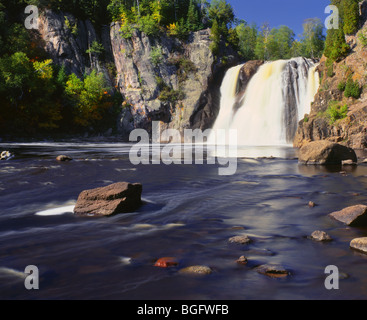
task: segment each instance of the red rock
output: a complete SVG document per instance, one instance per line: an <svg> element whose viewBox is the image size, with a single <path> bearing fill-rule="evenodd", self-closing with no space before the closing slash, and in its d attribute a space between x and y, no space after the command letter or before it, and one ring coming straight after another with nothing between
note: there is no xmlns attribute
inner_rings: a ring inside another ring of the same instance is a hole
<svg viewBox="0 0 367 320"><path fill-rule="evenodd" d="M164 257L157 260L154 266L157 267L165 268L177 266L178 265L178 261L173 257Z"/></svg>

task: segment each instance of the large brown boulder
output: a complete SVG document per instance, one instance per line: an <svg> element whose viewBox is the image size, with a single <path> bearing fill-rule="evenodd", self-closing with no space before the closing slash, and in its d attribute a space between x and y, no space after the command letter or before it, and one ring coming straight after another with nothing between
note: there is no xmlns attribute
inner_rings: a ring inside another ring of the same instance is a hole
<svg viewBox="0 0 367 320"><path fill-rule="evenodd" d="M367 206L363 205L356 205L354 206L348 207L336 212L331 213L330 216L331 217L347 225L352 226L367 226Z"/></svg>
<svg viewBox="0 0 367 320"><path fill-rule="evenodd" d="M334 164L340 165L343 161L348 160L352 160L353 162L357 162L357 158L356 154L353 149L344 146L339 144L324 140L311 142L302 147L299 151L299 162L303 164L323 165Z"/></svg>
<svg viewBox="0 0 367 320"><path fill-rule="evenodd" d="M120 182L108 186L84 191L79 196L74 211L75 214L83 216L109 216L121 213L127 213L136 211L141 204L142 184L133 184L126 182Z"/></svg>

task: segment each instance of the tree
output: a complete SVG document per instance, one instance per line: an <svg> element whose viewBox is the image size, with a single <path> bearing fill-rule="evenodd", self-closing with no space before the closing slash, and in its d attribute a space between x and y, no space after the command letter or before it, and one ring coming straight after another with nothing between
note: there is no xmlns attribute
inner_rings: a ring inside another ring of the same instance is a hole
<svg viewBox="0 0 367 320"><path fill-rule="evenodd" d="M343 7L343 23L344 25L343 30L345 34L353 34L358 30L359 16L359 5L357 0L344 0Z"/></svg>
<svg viewBox="0 0 367 320"><path fill-rule="evenodd" d="M243 22L238 25L237 25L236 29L239 41L239 48L240 54L245 58L243 59L250 60L255 59L255 49L257 40L258 32L257 27L254 23L250 26L245 22Z"/></svg>
<svg viewBox="0 0 367 320"><path fill-rule="evenodd" d="M324 49L324 42L325 38L323 34L323 26L320 19L316 18L306 19L303 24L303 29L302 40L303 50L302 55L309 58L320 58Z"/></svg>

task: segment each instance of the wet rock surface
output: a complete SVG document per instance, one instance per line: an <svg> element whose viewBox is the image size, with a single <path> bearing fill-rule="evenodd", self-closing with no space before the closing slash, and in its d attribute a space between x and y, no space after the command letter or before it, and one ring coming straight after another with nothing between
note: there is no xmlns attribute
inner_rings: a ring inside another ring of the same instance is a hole
<svg viewBox="0 0 367 320"><path fill-rule="evenodd" d="M367 226L367 206L363 205L356 205L354 206L348 207L336 212L329 214L330 217L339 221L349 226L356 226L354 227L363 226Z"/></svg>
<svg viewBox="0 0 367 320"><path fill-rule="evenodd" d="M210 268L211 267L198 265L199 266L192 266L182 269L179 271L181 274L198 275L208 275L212 273L214 271Z"/></svg>
<svg viewBox="0 0 367 320"><path fill-rule="evenodd" d="M323 140L321 141L315 141L307 144L300 149L299 154L299 163L303 164L312 165L340 165L343 161L347 160L351 160L353 162L357 162L357 158L356 154L353 149L344 146L339 144L328 141Z"/></svg>
<svg viewBox="0 0 367 320"><path fill-rule="evenodd" d="M83 191L79 196L74 210L74 214L82 216L109 216L121 213L125 213L134 212L141 204L142 184L133 184L126 182L119 182L105 187L88 190Z"/></svg>
<svg viewBox="0 0 367 320"><path fill-rule="evenodd" d="M280 265L270 264L264 264L266 265L262 265L256 268L256 271L261 274L265 275L271 278L283 278L287 277L291 275L291 272L287 270L287 269Z"/></svg>
<svg viewBox="0 0 367 320"><path fill-rule="evenodd" d="M362 237L364 238L357 238L352 240L350 244L350 246L351 248L356 250L367 254L367 237Z"/></svg>
<svg viewBox="0 0 367 320"><path fill-rule="evenodd" d="M315 241L321 242L325 242L332 241L332 239L327 233L323 231L317 231L319 230L315 231L311 234L310 238Z"/></svg>

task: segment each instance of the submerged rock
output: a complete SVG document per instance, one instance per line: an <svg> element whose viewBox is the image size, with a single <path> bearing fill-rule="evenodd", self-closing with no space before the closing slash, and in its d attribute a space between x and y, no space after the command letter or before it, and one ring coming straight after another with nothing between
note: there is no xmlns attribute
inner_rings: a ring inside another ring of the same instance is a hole
<svg viewBox="0 0 367 320"><path fill-rule="evenodd" d="M316 207L316 205L313 201L309 201L308 206L311 208Z"/></svg>
<svg viewBox="0 0 367 320"><path fill-rule="evenodd" d="M352 240L350 244L350 246L351 248L367 254L367 237L362 237L364 238L357 238Z"/></svg>
<svg viewBox="0 0 367 320"><path fill-rule="evenodd" d="M314 231L311 235L311 239L315 241L324 242L328 241L332 241L332 239L326 232L322 231Z"/></svg>
<svg viewBox="0 0 367 320"><path fill-rule="evenodd" d="M59 155L56 159L57 161L64 162L72 161L73 159L71 157L64 155Z"/></svg>
<svg viewBox="0 0 367 320"><path fill-rule="evenodd" d="M348 207L339 211L334 212L328 215L331 217L349 226L367 226L367 206L363 205L358 205L354 206Z"/></svg>
<svg viewBox="0 0 367 320"><path fill-rule="evenodd" d="M299 163L303 164L320 165L327 165L332 164L341 165L343 161L350 160L355 163L357 162L357 158L356 154L353 149L343 146L339 144L324 140L311 142L302 147L299 152Z"/></svg>
<svg viewBox="0 0 367 320"><path fill-rule="evenodd" d="M236 261L238 264L245 265L248 263L248 259L244 256L242 256Z"/></svg>
<svg viewBox="0 0 367 320"><path fill-rule="evenodd" d="M201 275L208 275L212 273L212 269L210 267L206 266L191 266L180 270L179 272L183 274Z"/></svg>
<svg viewBox="0 0 367 320"><path fill-rule="evenodd" d="M256 268L256 271L261 274L265 275L272 278L284 278L290 275L291 275L290 271L286 270L283 266L279 265L265 264L267 265L262 265Z"/></svg>
<svg viewBox="0 0 367 320"><path fill-rule="evenodd" d="M142 184L133 184L126 182L120 182L104 187L83 191L79 196L74 211L75 214L83 216L109 216L121 213L126 213L133 212L138 209L141 204Z"/></svg>
<svg viewBox="0 0 367 320"><path fill-rule="evenodd" d="M239 236L235 236L229 239L229 243L239 244L241 245L245 245L251 243L251 239L247 236L245 235L241 235Z"/></svg>

